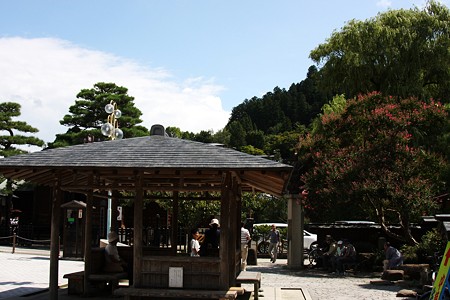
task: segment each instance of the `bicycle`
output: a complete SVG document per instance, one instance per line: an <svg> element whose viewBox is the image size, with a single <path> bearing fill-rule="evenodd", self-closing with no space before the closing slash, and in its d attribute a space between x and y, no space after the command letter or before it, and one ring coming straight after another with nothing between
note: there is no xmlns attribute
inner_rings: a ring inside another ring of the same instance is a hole
<svg viewBox="0 0 450 300"><path fill-rule="evenodd" d="M319 257L321 257L323 253L323 249L319 248L317 244L313 244L312 246L311 244L311 249L308 254L308 258L309 264L311 267L316 265L318 261Z"/></svg>

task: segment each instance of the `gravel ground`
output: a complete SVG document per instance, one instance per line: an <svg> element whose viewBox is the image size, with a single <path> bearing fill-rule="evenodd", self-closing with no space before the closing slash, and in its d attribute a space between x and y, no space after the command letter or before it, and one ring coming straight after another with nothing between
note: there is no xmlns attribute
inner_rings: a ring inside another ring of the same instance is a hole
<svg viewBox="0 0 450 300"><path fill-rule="evenodd" d="M370 281L380 280L381 273L360 273L354 274L350 273L345 276L339 276L317 269L291 270L287 268L287 263L286 259L280 259L274 264L270 263L269 259L262 259L258 258L258 265L246 267L248 271L258 271L262 273L262 294L264 294L264 288L270 288L274 287L281 288L299 288L306 289L313 300L333 299L338 300L357 299L361 300L390 299L416 299L414 298L405 298L397 297L397 292L402 289L411 289L406 281L401 285L379 285L371 284Z"/></svg>

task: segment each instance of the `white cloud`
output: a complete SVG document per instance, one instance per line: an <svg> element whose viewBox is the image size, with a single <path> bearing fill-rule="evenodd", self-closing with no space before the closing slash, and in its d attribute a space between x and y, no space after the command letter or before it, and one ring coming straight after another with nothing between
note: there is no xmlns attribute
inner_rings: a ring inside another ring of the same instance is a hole
<svg viewBox="0 0 450 300"><path fill-rule="evenodd" d="M376 5L383 8L388 8L392 6L392 2L388 0L381 0L377 2Z"/></svg>
<svg viewBox="0 0 450 300"><path fill-rule="evenodd" d="M39 129L37 136L47 142L53 142L56 133L65 133L68 128L58 123L69 111L69 107L75 103L76 95L82 89L92 88L96 82L113 82L118 85L128 88L128 95L135 97L135 106L143 112L143 125L149 128L154 124L179 127L184 131L218 130L224 127L229 117L229 112L223 110L221 100L217 94L223 89L211 79L197 78L188 78L181 82L175 82L167 71L161 68L150 69L133 61L102 52L86 49L62 40L50 38L27 39L23 38L0 38L0 70L2 77L0 84L0 102L16 102L22 104L22 114L20 119Z"/></svg>

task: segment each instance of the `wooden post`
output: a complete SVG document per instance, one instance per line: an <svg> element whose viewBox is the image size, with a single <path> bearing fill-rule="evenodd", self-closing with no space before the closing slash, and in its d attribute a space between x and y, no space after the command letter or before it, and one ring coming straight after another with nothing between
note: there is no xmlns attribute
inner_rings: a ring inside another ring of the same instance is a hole
<svg viewBox="0 0 450 300"><path fill-rule="evenodd" d="M230 285L229 279L230 251L230 244L235 245L230 239L230 196L231 192L230 190L232 185L230 172L226 172L224 176L223 181L221 193L221 204L220 225L220 247L219 251L220 261L220 268L221 272L220 279L220 285L222 289L227 289Z"/></svg>
<svg viewBox="0 0 450 300"><path fill-rule="evenodd" d="M134 226L133 249L134 258L133 273L133 287L142 287L142 249L143 227L143 208L144 210L143 201L144 196L143 185L143 176L140 171L136 176L135 180L136 184L135 198L134 203Z"/></svg>
<svg viewBox="0 0 450 300"><path fill-rule="evenodd" d="M51 226L50 256L50 267L49 290L49 294L50 300L58 300L58 277L59 250L59 236L61 201L62 196L62 192L60 188L60 183L59 172L56 177L56 181L53 187Z"/></svg>
<svg viewBox="0 0 450 300"><path fill-rule="evenodd" d="M171 244L172 254L175 255L177 254L178 240L178 223L179 203L179 192L175 191L173 195L173 207L171 221Z"/></svg>
<svg viewBox="0 0 450 300"><path fill-rule="evenodd" d="M304 264L303 247L304 247L303 234L304 225L303 219L303 215L301 203L299 200L298 194L292 194L288 199L288 238L289 242L288 259L288 268L295 269L302 269Z"/></svg>
<svg viewBox="0 0 450 300"><path fill-rule="evenodd" d="M236 268L238 264L236 254L239 253L239 259L240 257L240 217L239 220L237 216L238 207L237 203L238 193L238 181L236 177L232 176L231 180L231 184L229 196L229 214L230 218L229 223L229 237L228 239L229 243L228 247L229 263L228 271L229 279L229 287L235 283L237 269ZM238 249L237 244L239 240L239 247Z"/></svg>
<svg viewBox="0 0 450 300"><path fill-rule="evenodd" d="M114 231L118 233L118 227L117 223L118 211L117 209L118 205L118 196L119 194L117 190L112 190L111 205L111 229L107 229ZM114 189L115 187L117 185L114 185Z"/></svg>
<svg viewBox="0 0 450 300"><path fill-rule="evenodd" d="M15 233L13 233L13 243L12 254L16 253L15 252L16 244L17 240L16 236L17 238L17 234Z"/></svg>
<svg viewBox="0 0 450 300"><path fill-rule="evenodd" d="M84 284L83 282L84 290L84 295L87 296L89 295L89 285L88 276L89 278L92 263L91 254L92 232L92 227L93 205L93 192L92 188L94 175L91 172L88 176L88 186L89 190L87 191L86 200L85 232L84 247L84 259L85 263L84 268Z"/></svg>

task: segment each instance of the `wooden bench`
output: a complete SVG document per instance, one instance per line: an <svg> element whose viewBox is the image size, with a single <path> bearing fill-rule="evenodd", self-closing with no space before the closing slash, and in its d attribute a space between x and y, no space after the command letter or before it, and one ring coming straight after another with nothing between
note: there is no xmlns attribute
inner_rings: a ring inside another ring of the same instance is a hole
<svg viewBox="0 0 450 300"><path fill-rule="evenodd" d="M241 284L244 283L253 283L254 285L254 300L258 300L258 294L261 284L261 273L259 272L241 271L239 275L237 276L236 281L236 282Z"/></svg>
<svg viewBox="0 0 450 300"><path fill-rule="evenodd" d="M105 263L105 248L92 248L91 261L91 273L88 278L89 282L101 283L105 285L109 284L111 288L112 293L117 286L120 280L129 278L127 272L116 272L118 273L104 272L103 270ZM64 275L63 278L68 279L68 294L73 295L80 295L85 293L84 284L84 278L85 274L83 270L78 272L70 273Z"/></svg>
<svg viewBox="0 0 450 300"><path fill-rule="evenodd" d="M115 290L113 296L123 296L125 300L130 300L134 297L141 298L149 297L148 298L156 297L154 298L164 298L187 299L191 298L196 299L217 299L221 300L236 299L239 292L231 289L227 291L207 290L199 290L177 289L173 289L139 288L127 287L129 288L120 288Z"/></svg>

